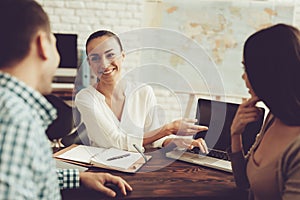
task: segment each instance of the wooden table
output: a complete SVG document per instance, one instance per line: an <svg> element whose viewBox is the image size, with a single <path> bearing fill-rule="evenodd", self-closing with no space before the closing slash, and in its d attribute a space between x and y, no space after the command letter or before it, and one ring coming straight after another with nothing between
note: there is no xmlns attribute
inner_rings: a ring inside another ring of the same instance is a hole
<svg viewBox="0 0 300 200"><path fill-rule="evenodd" d="M122 177L135 189L129 195L124 197L119 192L116 199L155 199L159 200L170 199L182 199L221 200L240 200L247 199L247 192L236 189L232 174L179 161L175 161L165 157L164 151L160 150L149 153L148 154L153 156L149 162L141 168L139 172L135 174L128 174L115 171L110 171L102 169L90 169L104 172L108 172ZM61 193L64 200L68 200L87 199L91 200L98 199L111 199L98 192L88 189L82 186L78 189L63 190Z"/></svg>

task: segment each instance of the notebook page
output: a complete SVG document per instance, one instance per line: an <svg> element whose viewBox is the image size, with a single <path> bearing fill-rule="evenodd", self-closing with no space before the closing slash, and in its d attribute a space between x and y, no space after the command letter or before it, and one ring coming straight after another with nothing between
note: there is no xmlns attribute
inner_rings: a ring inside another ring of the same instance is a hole
<svg viewBox="0 0 300 200"><path fill-rule="evenodd" d="M141 153L136 153L122 150L114 148L109 148L111 149L106 149L105 151L91 159L94 161L108 166L116 167L120 168L127 169L131 166L138 160L142 157L140 154ZM107 160L107 159L111 159L112 160Z"/></svg>
<svg viewBox="0 0 300 200"><path fill-rule="evenodd" d="M82 145L78 145L70 150L56 157L58 158L70 160L86 163L90 163L91 159L96 156L99 155L100 155L107 149L96 147Z"/></svg>
<svg viewBox="0 0 300 200"><path fill-rule="evenodd" d="M88 170L88 168L73 164L68 163L57 159L55 159L56 163L56 168L59 169L77 169L80 171L78 172L83 172L87 170Z"/></svg>

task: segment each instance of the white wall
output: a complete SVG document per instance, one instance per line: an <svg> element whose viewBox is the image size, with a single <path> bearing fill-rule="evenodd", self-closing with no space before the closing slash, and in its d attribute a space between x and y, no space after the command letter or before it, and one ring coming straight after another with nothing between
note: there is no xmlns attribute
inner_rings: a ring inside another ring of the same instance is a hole
<svg viewBox="0 0 300 200"><path fill-rule="evenodd" d="M295 0L295 12L294 25L298 27L299 29L300 27L300 0Z"/></svg>
<svg viewBox="0 0 300 200"><path fill-rule="evenodd" d="M100 29L107 29L117 33L121 33L142 27L143 22L144 8L144 2L150 0L37 0L44 8L50 17L51 24L53 32L62 33L74 33L78 34L78 45L79 49L83 49L87 37L93 32ZM179 107L176 99L173 94L167 91L157 91L158 100L164 107L166 116L168 120L176 118L182 113L179 112L184 112L177 109ZM295 12L294 25L300 28L300 0L273 0L278 1L287 2L285 1L295 2L296 7ZM190 116L194 116L194 108L192 108L192 112ZM233 101L239 101L242 99L233 99ZM249 1L247 0L239 0L242 1Z"/></svg>

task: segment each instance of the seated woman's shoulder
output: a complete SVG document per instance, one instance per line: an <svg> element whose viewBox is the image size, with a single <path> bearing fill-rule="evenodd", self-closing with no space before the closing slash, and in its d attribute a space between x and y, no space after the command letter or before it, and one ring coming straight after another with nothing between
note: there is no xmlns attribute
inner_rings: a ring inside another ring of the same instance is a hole
<svg viewBox="0 0 300 200"><path fill-rule="evenodd" d="M145 83L137 82L129 82L127 85L127 92L135 92L146 93L153 92L153 90L151 86Z"/></svg>
<svg viewBox="0 0 300 200"><path fill-rule="evenodd" d="M75 94L75 102L79 100L90 100L92 98L104 98L102 94L95 89L92 85L91 85L87 87L82 89Z"/></svg>

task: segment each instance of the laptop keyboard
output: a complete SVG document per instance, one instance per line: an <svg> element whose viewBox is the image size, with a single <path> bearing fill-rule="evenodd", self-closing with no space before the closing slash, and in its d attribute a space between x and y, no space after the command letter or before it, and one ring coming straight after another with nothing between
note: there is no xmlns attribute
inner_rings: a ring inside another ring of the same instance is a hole
<svg viewBox="0 0 300 200"><path fill-rule="evenodd" d="M230 161L230 159L227 153L228 152L213 149L209 149L208 148L209 152L207 155L208 156L224 160ZM201 154L206 155L204 154L202 153L198 147L195 147L191 150L187 150L187 152L190 152L196 154Z"/></svg>
<svg viewBox="0 0 300 200"><path fill-rule="evenodd" d="M208 157L209 156L225 160L228 160L229 162L230 159L227 153L227 152L217 150L211 149L209 151Z"/></svg>

